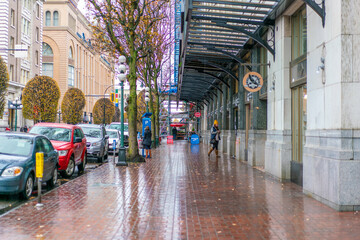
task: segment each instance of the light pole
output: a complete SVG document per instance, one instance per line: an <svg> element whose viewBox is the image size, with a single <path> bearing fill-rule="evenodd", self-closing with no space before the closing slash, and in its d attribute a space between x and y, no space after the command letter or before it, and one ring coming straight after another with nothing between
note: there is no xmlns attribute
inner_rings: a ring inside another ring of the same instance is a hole
<svg viewBox="0 0 360 240"><path fill-rule="evenodd" d="M106 92L109 88L113 86L114 85L111 85L107 87L104 92L103 105L104 106L103 109L103 125L105 125L105 115L106 117L105 112L106 111L105 104L105 96Z"/></svg>
<svg viewBox="0 0 360 240"><path fill-rule="evenodd" d="M59 107L57 114L58 114L59 124L61 121L61 119L60 118L62 113L61 112L61 108Z"/></svg>
<svg viewBox="0 0 360 240"><path fill-rule="evenodd" d="M18 109L22 109L22 105L20 100L18 99L20 98L16 98L15 101L12 102L12 104L15 108L15 133L17 130L17 111Z"/></svg>
<svg viewBox="0 0 360 240"><path fill-rule="evenodd" d="M126 150L124 146L124 82L126 79L126 67L125 65L126 61L126 57L122 55L119 59L120 64L119 69L119 73L120 71L119 77L121 89L121 143L118 155L118 160L116 164L116 166L129 166L126 162Z"/></svg>

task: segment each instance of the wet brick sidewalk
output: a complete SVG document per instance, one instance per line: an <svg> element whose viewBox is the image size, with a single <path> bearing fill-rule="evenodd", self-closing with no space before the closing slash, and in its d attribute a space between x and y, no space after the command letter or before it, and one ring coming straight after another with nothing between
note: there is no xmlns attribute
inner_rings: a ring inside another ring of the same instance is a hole
<svg viewBox="0 0 360 240"><path fill-rule="evenodd" d="M0 217L0 239L118 239L343 239L360 239L360 214L352 212L338 212L302 194L302 188L291 183L281 183L261 172L224 155L216 161L214 154L209 160L206 155L207 150L200 146L191 146L181 141L169 146L164 144L154 152L152 159L146 163L138 164L131 164L127 167L116 167L111 163L105 164L91 172L61 186L43 197L44 207L40 212L34 207L37 202L30 202Z"/></svg>

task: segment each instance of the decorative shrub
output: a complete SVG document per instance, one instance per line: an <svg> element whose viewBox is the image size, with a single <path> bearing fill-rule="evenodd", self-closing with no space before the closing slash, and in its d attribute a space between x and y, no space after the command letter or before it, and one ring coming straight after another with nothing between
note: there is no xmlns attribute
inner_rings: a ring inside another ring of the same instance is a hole
<svg viewBox="0 0 360 240"><path fill-rule="evenodd" d="M83 110L85 106L85 96L84 94L80 89L76 88L69 88L65 94L61 104L61 108L62 112L63 122L70 124L77 124L81 122L82 120L83 114Z"/></svg>
<svg viewBox="0 0 360 240"><path fill-rule="evenodd" d="M113 117L115 114L115 105L107 98L102 98L98 100L97 101L94 106L93 111L93 119L95 124L100 124L104 123L104 115L105 117L105 124L110 124L112 121ZM105 105L105 115L104 112L104 103Z"/></svg>

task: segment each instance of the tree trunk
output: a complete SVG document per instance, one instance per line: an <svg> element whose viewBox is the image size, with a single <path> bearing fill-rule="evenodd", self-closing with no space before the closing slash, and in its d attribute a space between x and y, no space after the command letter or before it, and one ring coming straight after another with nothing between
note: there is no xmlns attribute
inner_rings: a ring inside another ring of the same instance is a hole
<svg viewBox="0 0 360 240"><path fill-rule="evenodd" d="M157 136L159 137L160 135L160 129L159 116L160 110L159 99L159 95L157 92L155 95L155 111L154 115L155 121L155 131L154 131Z"/></svg>
<svg viewBox="0 0 360 240"><path fill-rule="evenodd" d="M155 137L156 133L155 122L155 117L154 106L153 99L152 90L150 90L150 98L149 105L151 114L152 112L151 121L152 137L153 146L156 147L156 141Z"/></svg>
<svg viewBox="0 0 360 240"><path fill-rule="evenodd" d="M127 158L129 161L138 162L145 161L139 154L137 139L137 100L136 87L137 89L136 82L137 78L136 71L136 64L137 54L134 48L132 47L130 48L130 52L129 77L130 91L128 111L128 117L129 139L129 147L127 153Z"/></svg>

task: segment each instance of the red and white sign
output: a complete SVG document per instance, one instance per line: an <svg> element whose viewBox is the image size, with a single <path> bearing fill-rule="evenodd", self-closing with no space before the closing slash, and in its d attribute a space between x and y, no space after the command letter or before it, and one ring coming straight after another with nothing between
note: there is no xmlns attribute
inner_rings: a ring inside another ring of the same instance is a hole
<svg viewBox="0 0 360 240"><path fill-rule="evenodd" d="M196 112L195 115L195 117L200 118L201 117L201 113L200 112Z"/></svg>

